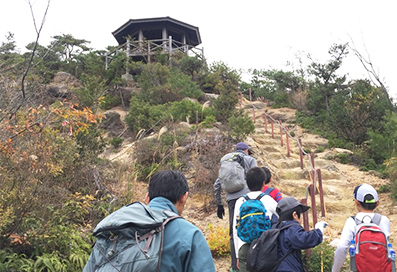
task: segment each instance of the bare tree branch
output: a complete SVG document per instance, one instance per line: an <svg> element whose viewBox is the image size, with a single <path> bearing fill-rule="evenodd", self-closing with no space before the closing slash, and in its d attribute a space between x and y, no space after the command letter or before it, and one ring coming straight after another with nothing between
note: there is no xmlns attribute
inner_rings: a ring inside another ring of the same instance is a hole
<svg viewBox="0 0 397 272"><path fill-rule="evenodd" d="M48 0L46 9L44 14L39 28L37 28L36 22L33 10L33 7L30 0L28 0L28 4L29 4L34 25L36 33L36 38L33 50L32 51L28 65L22 77L21 84L21 89L23 100L26 98L24 83L27 76L32 66L34 56L37 49L38 43L42 29L44 25L45 20L50 4L51 0ZM21 107L19 106L17 110Z"/></svg>
<svg viewBox="0 0 397 272"><path fill-rule="evenodd" d="M360 61L367 72L371 81L372 81L374 85L380 88L388 100L391 110L396 114L397 114L397 110L390 97L388 91L387 87L384 85L379 76L379 74L375 69L368 53L368 59L364 58L361 54L356 48L352 39L351 38L353 46L349 46L353 51Z"/></svg>

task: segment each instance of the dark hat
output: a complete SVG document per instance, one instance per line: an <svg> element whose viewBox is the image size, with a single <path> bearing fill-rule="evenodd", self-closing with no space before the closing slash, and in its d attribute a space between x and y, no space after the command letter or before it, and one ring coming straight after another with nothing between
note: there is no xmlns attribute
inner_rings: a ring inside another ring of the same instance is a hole
<svg viewBox="0 0 397 272"><path fill-rule="evenodd" d="M249 151L249 146L245 143L244 142L240 142L236 144L235 150L246 150L248 149Z"/></svg>
<svg viewBox="0 0 397 272"><path fill-rule="evenodd" d="M310 207L306 205L301 204L298 200L292 197L283 197L278 203L276 211L277 211L278 215L280 215L294 208L299 206L302 208L302 212L306 212Z"/></svg>

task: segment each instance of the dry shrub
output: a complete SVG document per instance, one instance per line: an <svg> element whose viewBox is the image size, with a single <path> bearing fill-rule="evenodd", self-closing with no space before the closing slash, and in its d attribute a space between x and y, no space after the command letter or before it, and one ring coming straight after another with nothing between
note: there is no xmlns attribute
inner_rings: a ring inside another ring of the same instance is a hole
<svg viewBox="0 0 397 272"><path fill-rule="evenodd" d="M208 231L209 233L207 237L207 241L210 248L211 252L214 257L218 257L228 255L230 254L230 242L229 229L221 226L215 226L209 223L208 227Z"/></svg>
<svg viewBox="0 0 397 272"><path fill-rule="evenodd" d="M191 192L194 194L199 194L205 202L203 207L206 212L210 211L211 207L215 207L214 194L214 190L213 185L218 176L219 162L223 155L231 151L234 144L221 136L217 130L211 129L207 130L203 130L197 140L190 144L191 152L187 154L189 158L186 157L183 159L192 163L187 171L190 172L189 176L191 176L192 184Z"/></svg>
<svg viewBox="0 0 397 272"><path fill-rule="evenodd" d="M297 91L292 93L289 98L290 102L291 105L295 108L299 110L302 110L306 108L308 93L300 89Z"/></svg>

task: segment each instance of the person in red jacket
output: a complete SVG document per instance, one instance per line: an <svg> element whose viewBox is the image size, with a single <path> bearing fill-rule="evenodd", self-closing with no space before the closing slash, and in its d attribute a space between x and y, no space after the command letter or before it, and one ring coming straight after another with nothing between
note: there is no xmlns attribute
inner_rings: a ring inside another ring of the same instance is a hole
<svg viewBox="0 0 397 272"><path fill-rule="evenodd" d="M272 179L272 175L270 171L267 167L261 167L261 168L266 174L267 179L265 180L265 184L262 190L262 192L263 192L269 195L277 202L279 202L282 198L282 196L279 190L278 189L267 186L271 181Z"/></svg>

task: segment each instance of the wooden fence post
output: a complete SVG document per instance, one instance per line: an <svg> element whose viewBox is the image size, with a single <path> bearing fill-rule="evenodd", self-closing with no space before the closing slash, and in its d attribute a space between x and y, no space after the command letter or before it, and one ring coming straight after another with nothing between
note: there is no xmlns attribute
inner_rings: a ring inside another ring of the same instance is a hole
<svg viewBox="0 0 397 272"><path fill-rule="evenodd" d="M286 137L287 151L287 157L290 157L290 153L289 138L289 132L287 127L285 128L286 130Z"/></svg>
<svg viewBox="0 0 397 272"><path fill-rule="evenodd" d="M321 215L324 219L325 215L325 207L323 191L322 183L321 170L322 169L317 169L318 182L320 198L321 211Z"/></svg>
<svg viewBox="0 0 397 272"><path fill-rule="evenodd" d="M300 159L301 169L304 169L303 161L303 157L302 142L300 138L298 139L300 154Z"/></svg>
<svg viewBox="0 0 397 272"><path fill-rule="evenodd" d="M309 187L310 194L311 198L311 204L313 225L314 227L317 222L317 213L315 197L315 188L312 183Z"/></svg>
<svg viewBox="0 0 397 272"><path fill-rule="evenodd" d="M265 111L264 116L265 129L265 133L268 133L267 124L267 115Z"/></svg>
<svg viewBox="0 0 397 272"><path fill-rule="evenodd" d="M309 231L309 227L308 212L304 212L302 216L303 216L303 227L305 231ZM309 257L310 257L311 253L311 251L312 250L308 249L304 252L306 252L306 256ZM306 199L302 199L301 202L303 205L307 205L307 199L305 198Z"/></svg>
<svg viewBox="0 0 397 272"><path fill-rule="evenodd" d="M309 227L308 212L304 212L306 213L303 213L303 226L305 230L305 231L309 231ZM307 205L307 199L305 198L306 199L302 199L301 202L303 205Z"/></svg>
<svg viewBox="0 0 397 272"><path fill-rule="evenodd" d="M270 119L271 123L272 137L274 140L274 129L273 118Z"/></svg>
<svg viewBox="0 0 397 272"><path fill-rule="evenodd" d="M279 122L280 131L280 135L281 147L283 147L283 135L282 122L281 121L277 121Z"/></svg>

